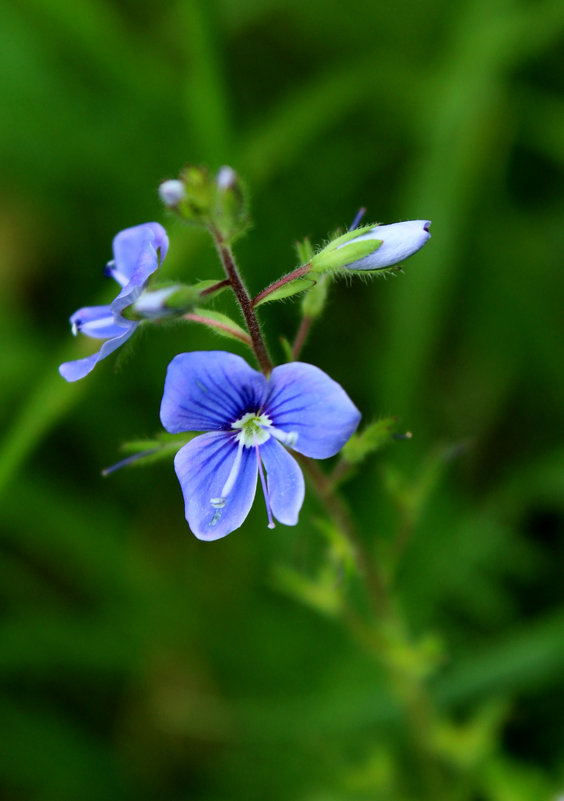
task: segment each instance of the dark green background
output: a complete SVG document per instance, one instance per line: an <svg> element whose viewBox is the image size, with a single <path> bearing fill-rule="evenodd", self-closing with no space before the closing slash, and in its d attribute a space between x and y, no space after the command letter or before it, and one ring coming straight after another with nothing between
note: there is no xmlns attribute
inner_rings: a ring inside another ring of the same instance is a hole
<svg viewBox="0 0 564 801"><path fill-rule="evenodd" d="M467 444L429 491L399 576L398 596L414 634L440 632L448 657L432 685L439 701L460 722L494 705L500 720L496 736L473 768L480 789L459 797L473 801L552 801L564 787L564 593L563 573L564 456L561 409L563 390L564 114L562 57L564 8L560 0L358 1L284 0L196 1L10 0L0 10L0 188L1 497L0 784L9 801L244 799L398 799L386 786L388 746L402 724L377 671L338 623L319 616L275 589L272 573L280 564L311 570L324 556L315 500L308 496L298 527L267 531L260 501L241 530L214 544L199 543L187 530L179 486L170 463L101 479L100 469L119 459L119 443L160 431L158 412L167 362L180 350L225 348L225 341L197 328L175 326L137 337L131 351L109 358L81 383L69 386L57 375L57 363L89 352L88 344L71 341L66 318L81 305L110 301L113 290L101 277L116 231L151 219L165 223L172 242L163 275L187 280L222 276L206 237L168 218L158 203L157 184L188 162L234 166L249 182L254 228L236 250L253 293L297 264L292 243L307 234L317 244L365 204L369 220L432 219L432 240L397 279L339 284L303 355L343 384L367 419L396 413L415 436L368 462L345 490L366 542L376 550L395 533L396 515L385 488L386 464L414 483L441 447ZM300 303L266 306L262 317L276 359L283 359L277 336L294 334Z"/></svg>

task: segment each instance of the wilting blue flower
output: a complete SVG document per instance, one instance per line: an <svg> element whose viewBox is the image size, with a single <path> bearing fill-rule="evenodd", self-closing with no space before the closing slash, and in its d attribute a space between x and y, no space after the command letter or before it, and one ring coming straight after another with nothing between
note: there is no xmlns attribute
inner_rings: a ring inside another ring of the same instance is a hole
<svg viewBox="0 0 564 801"><path fill-rule="evenodd" d="M337 453L356 429L360 419L360 413L340 385L315 366L294 362L275 367L269 379L253 369L241 357L222 351L182 353L172 360L168 368L161 408L161 422L170 433L193 431L208 432L194 438L179 450L175 458L175 468L184 494L186 518L193 533L201 540L215 540L225 536L240 526L248 515L255 496L258 475L261 479L270 527L274 527L273 517L284 525L295 525L304 499L304 481L301 469L286 447L313 458L327 458Z"/></svg>
<svg viewBox="0 0 564 801"><path fill-rule="evenodd" d="M73 334L81 332L92 338L106 340L98 352L86 358L60 364L59 373L69 382L75 381L87 375L99 361L109 355L124 343L133 333L139 323L124 318L121 312L136 301L143 291L151 274L155 271L166 255L168 248L168 238L164 229L159 223L151 222L123 230L114 237L113 244L114 259L106 265L105 274L113 278L121 285L122 289L110 305L81 308L71 316L70 320Z"/></svg>
<svg viewBox="0 0 564 801"><path fill-rule="evenodd" d="M431 236L429 232L431 222L424 219L374 226L371 230L356 237L341 245L337 249L346 248L360 242L372 240L383 242L375 251L360 259L344 265L346 270L376 270L386 268L396 264L406 259L421 249Z"/></svg>

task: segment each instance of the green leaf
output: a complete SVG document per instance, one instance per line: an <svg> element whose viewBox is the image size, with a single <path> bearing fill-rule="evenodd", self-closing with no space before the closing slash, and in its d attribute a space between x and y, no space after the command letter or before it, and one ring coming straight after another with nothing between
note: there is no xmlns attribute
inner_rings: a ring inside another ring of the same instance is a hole
<svg viewBox="0 0 564 801"><path fill-rule="evenodd" d="M311 578L288 566L278 565L273 576L273 584L276 589L291 597L295 600L325 615L332 617L338 615L342 608L342 599L334 573L331 569L321 571L317 578Z"/></svg>
<svg viewBox="0 0 564 801"><path fill-rule="evenodd" d="M146 439L130 441L122 445L121 450L130 455L117 463L103 470L102 474L106 476L124 467L133 467L146 466L171 457L182 447L196 435L188 432L174 435L163 432L153 439Z"/></svg>
<svg viewBox="0 0 564 801"><path fill-rule="evenodd" d="M382 240L372 239L367 239L353 242L337 249L330 246L319 253L312 259L311 266L313 271L323 272L347 267L348 265L353 264L374 253L382 244Z"/></svg>
<svg viewBox="0 0 564 801"><path fill-rule="evenodd" d="M397 422L395 417L383 418L369 425L362 431L353 435L345 445L342 450L342 454L345 460L353 464L356 464L362 461L370 454L379 450L393 441ZM401 437L410 438L411 434L406 434Z"/></svg>
<svg viewBox="0 0 564 801"><path fill-rule="evenodd" d="M285 284L274 290L256 303L256 307L268 302L285 299L305 291L311 288L315 285L316 281L310 278L301 277Z"/></svg>
<svg viewBox="0 0 564 801"><path fill-rule="evenodd" d="M302 311L305 317L314 319L320 315L324 308L326 301L330 284L330 276L327 274L323 274L312 289L304 297L302 301Z"/></svg>

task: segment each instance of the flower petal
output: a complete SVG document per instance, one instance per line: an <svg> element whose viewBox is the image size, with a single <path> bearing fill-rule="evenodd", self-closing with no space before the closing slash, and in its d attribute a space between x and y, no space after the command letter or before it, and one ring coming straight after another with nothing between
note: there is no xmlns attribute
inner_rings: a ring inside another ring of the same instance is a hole
<svg viewBox="0 0 564 801"><path fill-rule="evenodd" d="M142 291L149 277L159 267L159 257L156 250L160 250L160 261L164 261L168 248L168 237L163 227L159 224L152 222L126 229L115 236L113 242L114 264L108 267L108 271L123 287L121 291L112 304L113 310L118 313L135 301Z"/></svg>
<svg viewBox="0 0 564 801"><path fill-rule="evenodd" d="M267 386L266 379L251 367L241 357L222 351L206 351L179 354L170 363L168 367L160 413L163 426L171 433L190 431L216 431L230 428L232 423L249 411L255 411L260 408Z"/></svg>
<svg viewBox="0 0 564 801"><path fill-rule="evenodd" d="M86 358L64 363L59 366L59 372L61 376L71 383L84 377L91 372L97 363L109 355L123 344L130 337L137 326L136 322L131 321L129 328L125 330L122 334L106 341L98 352Z"/></svg>
<svg viewBox="0 0 564 801"><path fill-rule="evenodd" d="M222 506L212 504L212 499L219 499L237 456L238 448L235 437L226 432L214 432L196 437L179 450L175 458L175 469L184 494L186 520L195 536L201 540L215 540L225 536L240 526L247 517L255 496L257 480L257 456L254 448L242 448L240 467L233 487L227 495Z"/></svg>
<svg viewBox="0 0 564 801"><path fill-rule="evenodd" d="M285 525L296 525L305 494L305 484L301 469L296 461L280 443L272 438L260 446L260 455L267 472L267 483L269 499L272 512L279 522Z"/></svg>
<svg viewBox="0 0 564 801"><path fill-rule="evenodd" d="M294 362L275 367L271 375L269 395L264 407L264 411L272 421L272 425L286 433L294 433L298 434L296 443L292 445L293 449L307 456L315 458L327 458L338 452L355 430L360 420L360 413L341 386L318 368L306 363Z"/></svg>
<svg viewBox="0 0 564 801"><path fill-rule="evenodd" d="M84 307L75 312L70 318L70 322L74 333L82 333L92 338L103 339L107 339L122 335L125 329L129 329L131 323L122 319L117 323L114 314L110 305L104 306Z"/></svg>

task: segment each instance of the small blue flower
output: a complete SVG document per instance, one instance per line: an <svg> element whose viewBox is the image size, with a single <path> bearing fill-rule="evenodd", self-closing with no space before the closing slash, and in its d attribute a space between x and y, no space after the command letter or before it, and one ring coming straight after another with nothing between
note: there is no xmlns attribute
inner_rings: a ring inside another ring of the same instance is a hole
<svg viewBox="0 0 564 801"><path fill-rule="evenodd" d="M114 259L106 265L105 274L118 282L123 287L112 303L108 305L82 308L73 314L70 319L73 335L81 332L92 338L106 340L98 352L86 358L60 364L59 371L61 376L70 382L78 380L90 373L97 363L121 346L133 333L139 323L124 318L121 313L138 299L145 287L149 278L156 270L165 257L168 249L168 238L164 229L160 224L151 222L123 230L114 237L113 244Z"/></svg>
<svg viewBox="0 0 564 801"><path fill-rule="evenodd" d="M175 469L183 491L187 523L197 538L209 541L223 537L239 527L248 515L254 499L258 475L262 484L270 528L274 527L273 517L284 525L295 525L304 499L304 481L301 469L285 447L312 458L327 458L337 453L354 432L360 420L360 413L340 385L315 366L294 362L275 367L269 379L253 369L241 357L222 351L184 353L176 356L168 368L160 414L164 428L172 434L190 431L208 432L194 438L179 450L175 458Z"/></svg>

